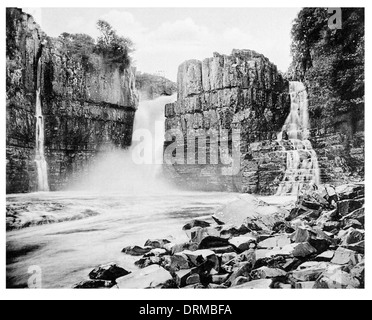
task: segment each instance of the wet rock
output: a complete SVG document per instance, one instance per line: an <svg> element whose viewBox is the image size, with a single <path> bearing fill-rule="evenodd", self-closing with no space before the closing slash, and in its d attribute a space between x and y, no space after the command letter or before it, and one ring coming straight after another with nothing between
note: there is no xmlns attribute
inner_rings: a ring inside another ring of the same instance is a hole
<svg viewBox="0 0 372 320"><path fill-rule="evenodd" d="M185 242L187 243L178 243L180 244L170 243L165 245L164 248L169 254L174 255L174 254L182 252L186 250L192 251L196 251L198 248L198 244L190 242Z"/></svg>
<svg viewBox="0 0 372 320"><path fill-rule="evenodd" d="M206 228L212 226L208 222L200 220L193 220L193 221L185 225L182 230L184 231L192 229L196 227Z"/></svg>
<svg viewBox="0 0 372 320"><path fill-rule="evenodd" d="M234 287L231 288L233 289L270 289L270 288L272 281L271 279L259 279L261 280L256 280L250 281L238 286Z"/></svg>
<svg viewBox="0 0 372 320"><path fill-rule="evenodd" d="M233 238L229 240L229 243L237 249L239 253L249 250L253 245L253 249L256 248L257 244L256 243L256 237L252 236L250 236L244 235L246 236L241 236Z"/></svg>
<svg viewBox="0 0 372 320"><path fill-rule="evenodd" d="M276 268L262 267L252 271L251 274L252 279L256 280L260 279L273 278L284 276L286 276L287 273L283 270Z"/></svg>
<svg viewBox="0 0 372 320"><path fill-rule="evenodd" d="M271 249L274 248L282 248L286 246L287 245L291 244L291 240L289 235L285 234L283 234L270 238L258 243L258 247L261 248Z"/></svg>
<svg viewBox="0 0 372 320"><path fill-rule="evenodd" d="M110 281L100 280L85 280L87 281L83 281L73 286L73 289L99 289L110 288L114 286L114 283Z"/></svg>
<svg viewBox="0 0 372 320"><path fill-rule="evenodd" d="M165 286L170 282L173 281L171 274L163 268L157 265L152 265L148 267L140 270L139 270L128 275L117 279L117 287L121 289L136 289L157 288L161 288Z"/></svg>
<svg viewBox="0 0 372 320"><path fill-rule="evenodd" d="M336 251L334 257L331 261L331 263L339 265L356 265L363 260L361 255L356 253L355 251L339 247Z"/></svg>
<svg viewBox="0 0 372 320"><path fill-rule="evenodd" d="M142 256L147 253L151 251L154 248L150 247L146 247L144 248L137 246L131 246L124 248L122 251L123 253L134 256Z"/></svg>
<svg viewBox="0 0 372 320"><path fill-rule="evenodd" d="M229 241L227 239L223 239L218 237L211 236L207 236L209 237L204 238L199 245L199 250L209 249L214 248L222 247L226 247L230 245Z"/></svg>
<svg viewBox="0 0 372 320"><path fill-rule="evenodd" d="M169 240L165 239L156 239L154 240L147 240L144 246L147 247L151 247L153 249L159 249L157 248L163 249L165 245L171 243Z"/></svg>
<svg viewBox="0 0 372 320"><path fill-rule="evenodd" d="M117 279L118 278L128 275L130 272L118 266L117 264L113 263L108 263L110 264L102 265L100 266L95 268L94 270L90 272L89 277L92 280L100 280L113 281Z"/></svg>

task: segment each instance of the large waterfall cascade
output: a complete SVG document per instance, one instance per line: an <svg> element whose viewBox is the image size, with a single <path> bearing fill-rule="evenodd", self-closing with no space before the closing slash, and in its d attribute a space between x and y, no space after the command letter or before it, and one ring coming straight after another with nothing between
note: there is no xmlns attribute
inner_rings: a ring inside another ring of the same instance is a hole
<svg viewBox="0 0 372 320"><path fill-rule="evenodd" d="M45 139L44 132L44 118L42 112L40 92L39 82L40 68L40 58L38 61L38 69L37 67L38 77L36 95L36 115L35 113L36 121L36 150L35 161L37 169L38 181L38 191L49 191L47 164L45 157L44 148L44 143Z"/></svg>
<svg viewBox="0 0 372 320"><path fill-rule="evenodd" d="M299 82L290 82L291 108L290 113L286 120L281 132L278 136L278 141L287 155L285 175L277 191L277 195L297 195L301 190L315 186L320 184L320 172L316 153L313 149L311 143L308 139L309 135L309 125L308 98L306 89L303 83Z"/></svg>

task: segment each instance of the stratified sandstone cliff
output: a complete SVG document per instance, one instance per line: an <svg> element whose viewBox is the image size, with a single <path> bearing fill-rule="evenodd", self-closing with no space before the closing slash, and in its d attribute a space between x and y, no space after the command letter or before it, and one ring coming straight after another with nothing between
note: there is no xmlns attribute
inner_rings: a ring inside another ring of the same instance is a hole
<svg viewBox="0 0 372 320"><path fill-rule="evenodd" d="M258 193L273 193L284 175L286 155L278 151L282 149L276 141L276 135L281 129L289 112L290 102L288 82L284 80L274 64L262 55L250 50L234 50L230 56L222 55L215 53L213 57L202 61L194 60L187 61L180 66L178 72L178 101L166 106L166 130L176 129L181 131L185 137L190 132L227 129L231 134L233 129L241 129L241 147L240 172L236 175L224 174L225 165L221 163L217 164L184 164L166 165L166 171L171 178L181 185L194 189L227 191L236 191ZM165 144L165 150L173 142L168 140ZM230 150L232 137L230 136ZM186 151L187 140L184 146ZM211 151L207 148L207 154Z"/></svg>
<svg viewBox="0 0 372 320"><path fill-rule="evenodd" d="M49 184L52 190L60 190L85 171L98 152L108 148L117 147L123 148L131 145L134 117L138 100L136 93L134 70L129 68L121 71L119 67L107 65L102 56L92 54L89 58L91 66L88 70L81 61L71 57L60 40L47 37L35 22L32 17L18 9L7 9L7 89L6 94L7 116L7 193L36 191L37 185L35 162L35 115L36 89L40 86L41 94L42 111L45 121L45 153L48 166Z"/></svg>

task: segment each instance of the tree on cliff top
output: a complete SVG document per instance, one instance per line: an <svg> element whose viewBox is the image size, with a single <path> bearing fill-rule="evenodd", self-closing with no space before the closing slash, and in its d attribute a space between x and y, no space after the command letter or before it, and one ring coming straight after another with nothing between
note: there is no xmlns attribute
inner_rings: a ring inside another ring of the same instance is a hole
<svg viewBox="0 0 372 320"><path fill-rule="evenodd" d="M95 47L95 52L102 54L107 61L111 64L117 64L123 69L127 68L131 63L130 53L134 51L133 43L128 37L118 36L116 32L109 23L103 20L99 20L97 23L97 27L101 34L97 39L97 43Z"/></svg>

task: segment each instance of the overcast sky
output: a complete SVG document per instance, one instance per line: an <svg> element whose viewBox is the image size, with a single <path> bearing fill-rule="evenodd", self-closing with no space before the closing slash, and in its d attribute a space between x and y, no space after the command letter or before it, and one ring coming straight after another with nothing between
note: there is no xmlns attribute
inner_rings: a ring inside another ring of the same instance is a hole
<svg viewBox="0 0 372 320"><path fill-rule="evenodd" d="M281 71L286 71L290 63L290 32L292 23L300 8L206 8L108 8L24 8L25 11L33 15L44 31L50 36L59 36L62 32L77 33L86 33L96 38L98 34L95 24L98 19L103 19L107 21L116 29L118 34L130 37L135 44L136 50L133 54L136 68L143 72L156 73L160 71L171 80L176 80L178 66L184 61L190 59L201 59L212 56L213 52L228 54L235 48L240 49L252 49L265 55L278 66Z"/></svg>

